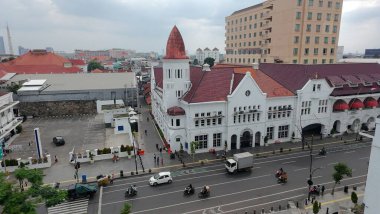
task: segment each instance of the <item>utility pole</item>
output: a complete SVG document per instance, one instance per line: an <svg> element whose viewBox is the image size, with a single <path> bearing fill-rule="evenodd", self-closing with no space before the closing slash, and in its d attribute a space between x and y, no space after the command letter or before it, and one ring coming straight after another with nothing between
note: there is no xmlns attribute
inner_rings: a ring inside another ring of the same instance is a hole
<svg viewBox="0 0 380 214"><path fill-rule="evenodd" d="M135 161L135 168L136 172L135 170L136 174L138 174L137 163L137 159L136 161L137 156L136 155L135 140L133 138L133 147L134 153L135 159L134 157Z"/></svg>

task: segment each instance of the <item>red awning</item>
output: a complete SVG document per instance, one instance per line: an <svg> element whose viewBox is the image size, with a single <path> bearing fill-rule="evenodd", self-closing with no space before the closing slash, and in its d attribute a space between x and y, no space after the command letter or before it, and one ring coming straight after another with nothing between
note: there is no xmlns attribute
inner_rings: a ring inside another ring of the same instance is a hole
<svg viewBox="0 0 380 214"><path fill-rule="evenodd" d="M148 98L147 96L145 100L148 106L149 105L151 104L151 97L149 95Z"/></svg>
<svg viewBox="0 0 380 214"><path fill-rule="evenodd" d="M374 99L367 99L369 100L365 100L364 104L366 108L371 108L376 107L378 106L378 102Z"/></svg>
<svg viewBox="0 0 380 214"><path fill-rule="evenodd" d="M349 107L347 103L343 101L339 101L341 102L336 102L333 107L333 110L336 111L344 111L349 109Z"/></svg>
<svg viewBox="0 0 380 214"><path fill-rule="evenodd" d="M185 110L182 108L177 106L173 106L175 107L172 107L168 109L167 108L167 113L172 116L185 115Z"/></svg>
<svg viewBox="0 0 380 214"><path fill-rule="evenodd" d="M357 109L364 108L364 105L362 101L358 99L354 99L356 100L351 101L349 105L350 107L350 109Z"/></svg>

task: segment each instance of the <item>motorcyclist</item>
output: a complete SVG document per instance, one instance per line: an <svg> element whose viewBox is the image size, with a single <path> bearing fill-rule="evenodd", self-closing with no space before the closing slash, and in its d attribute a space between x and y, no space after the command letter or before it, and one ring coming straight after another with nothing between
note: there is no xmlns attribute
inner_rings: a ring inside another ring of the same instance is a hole
<svg viewBox="0 0 380 214"><path fill-rule="evenodd" d="M186 187L187 193L190 193L191 192L193 188L192 184L190 184Z"/></svg>
<svg viewBox="0 0 380 214"><path fill-rule="evenodd" d="M209 187L205 185L206 186L203 186L201 193L203 194L207 194L209 190Z"/></svg>
<svg viewBox="0 0 380 214"><path fill-rule="evenodd" d="M281 167L280 169L276 171L276 176L279 177L284 173L283 169Z"/></svg>
<svg viewBox="0 0 380 214"><path fill-rule="evenodd" d="M131 194L136 193L134 192L138 192L137 191L136 185L131 185L129 189L128 188L128 193Z"/></svg>
<svg viewBox="0 0 380 214"><path fill-rule="evenodd" d="M320 155L325 155L326 154L326 150L324 146L320 151Z"/></svg>

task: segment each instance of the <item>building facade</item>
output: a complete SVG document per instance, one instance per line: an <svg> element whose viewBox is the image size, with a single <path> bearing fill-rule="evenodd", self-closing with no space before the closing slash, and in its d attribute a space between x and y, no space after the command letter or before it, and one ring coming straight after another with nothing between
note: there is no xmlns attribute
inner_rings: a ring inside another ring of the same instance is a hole
<svg viewBox="0 0 380 214"><path fill-rule="evenodd" d="M211 50L208 48L206 48L203 50L199 48L196 51L196 59L197 59L199 64L202 65L204 64L204 60L209 57L214 59L215 60L214 63L216 64L220 62L220 56L219 58L220 53L218 48L217 50L216 46L215 48Z"/></svg>
<svg viewBox="0 0 380 214"><path fill-rule="evenodd" d="M336 62L336 54L338 42L343 0L268 0L262 3L236 11L226 18L225 28L226 60L227 63L243 64L260 63L283 63L306 64L331 64Z"/></svg>
<svg viewBox="0 0 380 214"><path fill-rule="evenodd" d="M0 133L0 146L3 142L5 143L5 147L7 147L7 143L6 142L10 137L16 133L16 127L22 123L22 121L20 121L15 117L13 109L19 102L13 100L12 93L8 93L4 94L0 94L0 125L1 126Z"/></svg>
<svg viewBox="0 0 380 214"><path fill-rule="evenodd" d="M364 58L380 58L380 49L365 49L365 53Z"/></svg>
<svg viewBox="0 0 380 214"><path fill-rule="evenodd" d="M5 45L4 40L2 36L0 36L0 55L2 55L6 54L5 47Z"/></svg>
<svg viewBox="0 0 380 214"><path fill-rule="evenodd" d="M167 142L173 150L179 150L182 145L185 150L189 151L191 142L198 141L197 152L206 152L210 149L220 150L227 149L238 149L262 146L267 143L279 143L293 140L301 141L302 137L338 135L345 133L357 132L362 129L369 130L375 128L375 118L380 116L380 109L378 104L380 96L380 65L375 63L369 64L342 64L310 65L265 63L250 66L223 64L216 65L212 69L207 66L193 67L189 65L189 60L184 51L185 47L179 30L174 26L167 43L166 55L163 61L163 66L152 69L151 82L151 97L152 113Z"/></svg>

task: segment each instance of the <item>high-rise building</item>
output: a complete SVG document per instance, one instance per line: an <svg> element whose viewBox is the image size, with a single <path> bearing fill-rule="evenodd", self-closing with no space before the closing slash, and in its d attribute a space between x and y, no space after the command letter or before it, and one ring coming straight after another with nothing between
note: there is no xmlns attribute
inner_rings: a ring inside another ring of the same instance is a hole
<svg viewBox="0 0 380 214"><path fill-rule="evenodd" d="M219 63L220 59L219 58L220 52L219 54L219 49L215 48L211 50L208 48L206 48L203 50L199 48L196 51L196 58L201 65L203 64L205 59L209 57L214 59L215 60L214 64Z"/></svg>
<svg viewBox="0 0 380 214"><path fill-rule="evenodd" d="M5 54L5 47L4 40L2 36L0 36L0 54Z"/></svg>
<svg viewBox="0 0 380 214"><path fill-rule="evenodd" d="M343 0L268 0L262 3L236 11L226 18L225 25L226 63L249 64L259 62L292 63L299 64L323 64L336 62L336 51L338 43Z"/></svg>
<svg viewBox="0 0 380 214"><path fill-rule="evenodd" d="M22 47L23 46L18 46L18 48L19 56L23 55L28 52L30 51L30 49Z"/></svg>

